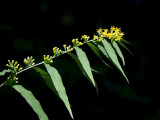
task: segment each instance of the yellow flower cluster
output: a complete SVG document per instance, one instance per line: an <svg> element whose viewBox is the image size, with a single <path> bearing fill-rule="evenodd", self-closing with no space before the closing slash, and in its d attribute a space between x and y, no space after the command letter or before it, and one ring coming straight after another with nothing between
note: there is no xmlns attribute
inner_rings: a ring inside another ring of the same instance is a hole
<svg viewBox="0 0 160 120"><path fill-rule="evenodd" d="M7 67L11 67L9 68L15 72L21 71L23 68L21 66L19 69L19 65L17 61L11 60L13 61L8 60L9 64L6 64Z"/></svg>
<svg viewBox="0 0 160 120"><path fill-rule="evenodd" d="M96 42L101 42L101 39L99 39L98 35L93 35L93 40L98 41Z"/></svg>
<svg viewBox="0 0 160 120"><path fill-rule="evenodd" d="M7 81L6 82L7 84L11 84L18 83L17 79L18 80L19 79L15 76L9 75L9 77L7 77Z"/></svg>
<svg viewBox="0 0 160 120"><path fill-rule="evenodd" d="M106 29L99 28L97 31L100 36L100 37L104 38L105 37L110 39L114 39L116 41L120 41L121 39L122 38L123 38L124 34L125 33L121 32L121 29L117 27L113 26L111 26L110 30Z"/></svg>
<svg viewBox="0 0 160 120"><path fill-rule="evenodd" d="M70 47L72 46L70 45L67 46L65 43L63 46L65 51L70 51L74 49Z"/></svg>
<svg viewBox="0 0 160 120"><path fill-rule="evenodd" d="M83 41L88 41L90 37L91 36L83 35L82 35L81 39L85 40Z"/></svg>
<svg viewBox="0 0 160 120"><path fill-rule="evenodd" d="M60 48L54 47L53 46L53 51L54 55L58 55L63 51L59 49Z"/></svg>
<svg viewBox="0 0 160 120"><path fill-rule="evenodd" d="M45 63L53 63L53 59L52 61L53 57L48 55L47 56L45 55L43 56L44 58Z"/></svg>
<svg viewBox="0 0 160 120"><path fill-rule="evenodd" d="M81 41L80 42L78 38L72 39L73 47L70 46L72 45L68 45L68 47L65 43L63 46L64 50L62 50L56 47L53 47L54 58L56 56L60 56L58 55L63 54L66 52L72 51L74 48L74 47L82 45L88 42L101 42L101 38L107 38L111 40L111 39L116 41L120 41L123 38L124 34L125 33L121 32L121 29L117 27L113 26L112 25L110 29L104 29L100 28L97 30L98 34L99 35L95 35L94 33L93 38L94 39L89 40L90 38L90 36L86 35L82 35L80 39L81 40L83 40L81 43ZM46 56L45 59L47 59Z"/></svg>
<svg viewBox="0 0 160 120"><path fill-rule="evenodd" d="M72 39L73 46L77 46L82 45L84 44L81 42L80 43L77 37L76 39Z"/></svg>
<svg viewBox="0 0 160 120"><path fill-rule="evenodd" d="M34 61L33 57L31 56L30 58L29 56L26 58L24 58L24 62L27 66L25 67L29 67L35 64Z"/></svg>

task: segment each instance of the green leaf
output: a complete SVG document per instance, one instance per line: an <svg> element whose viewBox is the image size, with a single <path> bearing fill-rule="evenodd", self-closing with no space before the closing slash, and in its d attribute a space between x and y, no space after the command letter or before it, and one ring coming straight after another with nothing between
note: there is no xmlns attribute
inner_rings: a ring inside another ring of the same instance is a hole
<svg viewBox="0 0 160 120"><path fill-rule="evenodd" d="M94 87L96 87L96 84L94 79L93 76L90 65L89 61L85 53L81 48L77 47L75 47L76 52L79 60L82 65L83 68L90 79Z"/></svg>
<svg viewBox="0 0 160 120"><path fill-rule="evenodd" d="M124 66L125 66L125 62L124 57L118 45L114 40L112 43L112 44L120 58L121 58L122 61Z"/></svg>
<svg viewBox="0 0 160 120"><path fill-rule="evenodd" d="M43 110L39 102L34 96L31 91L28 90L23 87L24 86L18 85L13 85L12 87L23 96L28 103L36 113L38 116L40 120L48 120L48 118L44 111Z"/></svg>
<svg viewBox="0 0 160 120"><path fill-rule="evenodd" d="M92 50L101 60L106 66L110 67L102 58L100 52L98 48L99 48L99 47L97 48L94 44L90 43L86 43L88 44L88 47L89 45ZM98 43L97 46L100 46ZM101 49L102 48L100 48L100 49Z"/></svg>
<svg viewBox="0 0 160 120"><path fill-rule="evenodd" d="M58 92L57 91L53 83L51 78L50 78L49 74L40 68L38 67L34 67L35 71L37 71L41 76L44 80L47 86L55 93L58 98L59 98Z"/></svg>
<svg viewBox="0 0 160 120"><path fill-rule="evenodd" d="M125 74L118 60L116 53L112 47L112 46L107 40L103 39L101 39L105 49L112 63L113 61L114 64L122 74L124 76L128 83L129 83L128 79Z"/></svg>
<svg viewBox="0 0 160 120"><path fill-rule="evenodd" d="M109 59L108 53L106 52L105 48L101 45L97 44L98 47L103 54Z"/></svg>
<svg viewBox="0 0 160 120"><path fill-rule="evenodd" d="M122 41L128 44L132 44L130 42L126 41L126 40L121 38L121 42Z"/></svg>
<svg viewBox="0 0 160 120"><path fill-rule="evenodd" d="M95 45L91 43L87 43L87 44L98 57L101 58L101 56L99 50Z"/></svg>
<svg viewBox="0 0 160 120"><path fill-rule="evenodd" d="M89 81L92 85L93 84L92 81L88 75L86 71L83 67L80 61L77 56L71 53L66 53L69 55L73 58L82 72ZM95 81L96 86L95 87L98 94L98 88L96 83ZM93 71L97 73L99 73L93 69L90 69Z"/></svg>
<svg viewBox="0 0 160 120"><path fill-rule="evenodd" d="M120 45L125 49L134 57L130 50L127 48L125 44L120 41L117 41L119 45Z"/></svg>
<svg viewBox="0 0 160 120"><path fill-rule="evenodd" d="M91 69L92 71L98 74L100 73L96 70L92 68Z"/></svg>
<svg viewBox="0 0 160 120"><path fill-rule="evenodd" d="M86 71L84 70L82 65L77 56L71 53L66 53L69 55L74 59L78 66L85 76L87 75L88 76L86 73Z"/></svg>
<svg viewBox="0 0 160 120"><path fill-rule="evenodd" d="M58 72L54 67L52 67L48 64L44 63L45 66L49 74L56 89L60 98L61 98L69 112L73 120L73 115L71 110L70 105L67 94L66 95L66 91L62 81L61 77Z"/></svg>
<svg viewBox="0 0 160 120"><path fill-rule="evenodd" d="M6 75L4 74L10 72L10 70L5 70L7 69L3 70L4 71L0 72L0 76Z"/></svg>

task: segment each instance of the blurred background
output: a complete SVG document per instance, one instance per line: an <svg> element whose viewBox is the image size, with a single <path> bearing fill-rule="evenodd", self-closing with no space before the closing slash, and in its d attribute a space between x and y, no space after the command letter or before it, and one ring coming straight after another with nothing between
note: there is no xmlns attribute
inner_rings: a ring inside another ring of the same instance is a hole
<svg viewBox="0 0 160 120"><path fill-rule="evenodd" d="M6 68L7 59L13 59L18 61L22 67L24 65L22 60L28 56L33 56L37 63L43 60L43 55L48 54L52 55L52 48L55 46L62 48L63 43L64 44L70 45L73 38L81 38L81 35L85 34L92 37L96 33L96 29L101 28L109 28L113 25L120 27L125 34L124 39L131 43L131 45L127 45L135 57L133 57L121 47L121 49L125 57L126 64L123 68L130 82L128 85L126 81L113 65L113 69L107 67L93 54L89 47L85 45L82 47L87 54L93 68L101 73L100 74L94 73L95 79L98 85L99 91L98 96L94 88L83 75L77 65L69 56L65 55L55 59L53 66L57 68L62 77L67 92L74 116L75 120L83 120L87 119L98 120L115 120L119 119L128 120L160 120L159 85L159 79L156 68L158 61L155 52L156 52L155 48L159 46L155 42L150 42L154 40L152 32L155 32L156 20L154 13L155 7L152 2L145 0L116 0L94 1L89 2L85 1L55 1L43 0L35 1L27 0L29 1L14 2L16 1L0 3L0 13L2 22L0 24L0 38L1 42L0 47L0 51L1 55L0 60L0 71ZM32 91L43 107L50 120L71 120L68 112L64 105L52 92L49 88L47 88L43 80L35 70L30 70L19 75L19 84L24 85L27 89ZM19 94L9 87L2 87L0 90L0 115L2 120L16 119L17 120L37 120L38 118L31 108ZM4 82L7 76L0 77L0 83Z"/></svg>

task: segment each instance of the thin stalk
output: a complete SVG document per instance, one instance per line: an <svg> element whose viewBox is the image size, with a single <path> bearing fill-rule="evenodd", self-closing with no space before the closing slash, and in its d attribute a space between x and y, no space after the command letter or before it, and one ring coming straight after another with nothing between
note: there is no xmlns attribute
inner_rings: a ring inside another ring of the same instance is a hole
<svg viewBox="0 0 160 120"><path fill-rule="evenodd" d="M21 73L32 68L36 66L38 66L45 63L44 62L44 61L41 62L36 64L29 67L18 72L17 75L20 73Z"/></svg>

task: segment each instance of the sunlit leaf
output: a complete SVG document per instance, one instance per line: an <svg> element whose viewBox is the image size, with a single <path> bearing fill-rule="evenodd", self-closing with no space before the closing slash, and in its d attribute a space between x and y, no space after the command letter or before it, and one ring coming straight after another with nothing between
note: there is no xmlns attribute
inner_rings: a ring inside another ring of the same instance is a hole
<svg viewBox="0 0 160 120"><path fill-rule="evenodd" d="M57 70L53 67L52 67L48 64L44 63L45 66L49 74L56 89L60 98L61 98L69 112L73 120L73 116L72 112L68 98L67 94L66 93L65 87L64 86L60 75Z"/></svg>
<svg viewBox="0 0 160 120"><path fill-rule="evenodd" d="M128 79L125 74L118 60L116 53L113 48L112 46L107 40L103 39L102 38L102 42L107 53L110 59L117 68L122 74L124 76L128 83L129 83Z"/></svg>
<svg viewBox="0 0 160 120"><path fill-rule="evenodd" d="M68 55L70 55L75 61L82 72L89 81L92 85L93 84L92 81L88 75L87 72L83 67L80 61L77 56L71 53L68 53ZM94 83L96 84L95 87L98 94L98 88L96 82ZM93 69L90 69L93 71L97 73L99 73Z"/></svg>
<svg viewBox="0 0 160 120"><path fill-rule="evenodd" d="M4 71L0 72L0 76L6 75L4 74L10 72L10 70L5 70L7 69L3 70Z"/></svg>
<svg viewBox="0 0 160 120"><path fill-rule="evenodd" d="M93 76L90 65L89 61L86 54L85 53L81 48L77 47L75 47L76 52L79 60L81 63L83 68L88 76L92 82L93 86L96 87L96 84L94 79Z"/></svg>
<svg viewBox="0 0 160 120"><path fill-rule="evenodd" d="M125 62L124 57L118 45L114 40L112 43L112 44L115 49L117 53L121 59L123 63L124 66L125 64Z"/></svg>
<svg viewBox="0 0 160 120"><path fill-rule="evenodd" d="M44 111L43 110L39 102L34 96L31 91L28 90L23 87L24 86L18 85L13 85L12 87L23 96L28 103L36 113L38 116L40 120L48 120L48 118Z"/></svg>

